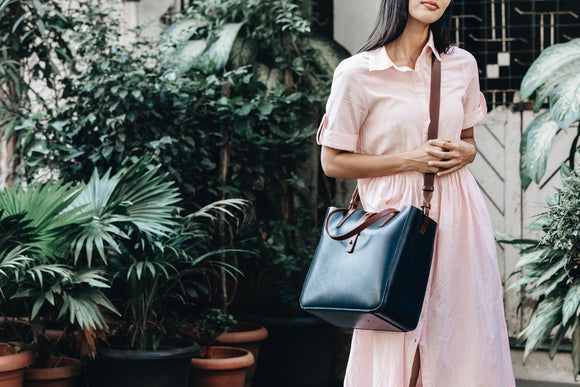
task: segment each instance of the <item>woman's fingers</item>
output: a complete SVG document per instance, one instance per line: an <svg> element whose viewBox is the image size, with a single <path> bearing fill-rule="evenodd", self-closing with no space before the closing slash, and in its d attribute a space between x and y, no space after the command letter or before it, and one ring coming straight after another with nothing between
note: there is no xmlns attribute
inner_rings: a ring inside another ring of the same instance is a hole
<svg viewBox="0 0 580 387"><path fill-rule="evenodd" d="M445 150L451 150L456 149L457 145L455 141L457 140L449 139L436 139L434 140L429 140L428 143L433 146L439 147Z"/></svg>
<svg viewBox="0 0 580 387"><path fill-rule="evenodd" d="M451 168L442 170L438 172L437 171L437 176L441 176L449 174L454 172L462 168L464 166L458 165L455 166Z"/></svg>
<svg viewBox="0 0 580 387"><path fill-rule="evenodd" d="M457 165L460 165L460 161L455 159L448 159L450 160L435 161L431 161L427 164L430 166L446 169L454 167Z"/></svg>
<svg viewBox="0 0 580 387"><path fill-rule="evenodd" d="M429 155L442 159L447 159L450 157L450 153L446 151L437 150L437 149L430 148L425 150Z"/></svg>

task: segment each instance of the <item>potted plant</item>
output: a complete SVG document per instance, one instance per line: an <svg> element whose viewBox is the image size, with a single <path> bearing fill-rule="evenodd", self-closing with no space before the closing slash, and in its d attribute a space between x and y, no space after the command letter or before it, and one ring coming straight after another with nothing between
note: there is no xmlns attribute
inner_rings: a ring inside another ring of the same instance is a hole
<svg viewBox="0 0 580 387"><path fill-rule="evenodd" d="M250 387L252 382L259 356L260 347L262 342L268 338L268 330L263 326L257 323L245 321L240 321L229 327L216 338L216 343L225 346L242 348L252 353L254 358L254 362L247 371L245 386Z"/></svg>
<svg viewBox="0 0 580 387"><path fill-rule="evenodd" d="M7 387L22 385L25 369L34 362L34 353L30 350L5 342L0 342L0 386ZM0 289L5 290L0 292L0 301L4 301L7 286L14 278L16 274L29 258L23 255L24 249L22 246L16 246L10 247L3 237L0 241ZM7 223L0 221L0 225L4 226Z"/></svg>
<svg viewBox="0 0 580 387"><path fill-rule="evenodd" d="M181 215L176 203L180 200L176 189L160 171L160 166L149 166L150 158L144 158L112 175L109 171L102 176L95 173L75 203L84 208L96 211L91 224L86 226L91 232L91 247L76 249L77 259L86 259L91 266L101 267L112 286L108 296L124 319L112 322L111 333L96 346L97 358L89 363L89 380L92 386L120 386L133 383L145 384L155 379L158 385L177 386L187 384L190 358L199 352L199 345L172 335L195 307L197 300L203 297L204 264L223 251L228 252L235 250L212 248L211 235L204 222L215 222L221 215L235 219L247 210L247 204L239 199L213 203L191 214Z"/></svg>
<svg viewBox="0 0 580 387"><path fill-rule="evenodd" d="M226 346L215 346L216 339L228 328L236 323L232 315L223 312L217 308L208 308L200 314L193 323L184 325L179 331L181 335L191 338L200 343L202 348L199 356L191 359L191 371L189 383L189 387L219 387L224 386L241 387L245 386L248 370L255 362L253 354L246 349Z"/></svg>
<svg viewBox="0 0 580 387"><path fill-rule="evenodd" d="M524 360L547 340L551 338L549 356L553 359L566 335L572 332L572 354L573 372L575 379L580 371L580 325L578 310L580 303L580 288L578 256L579 252L578 229L580 201L580 179L578 171L574 171L580 133L573 138L568 159L560 168L563 186L547 198L546 210L529 228L541 235L539 239L531 238L516 238L498 233L499 242L512 245L520 251L521 257L517 264L515 273L522 273L521 277L511 285L509 289L520 288L526 296L539 297L527 327L517 336L520 342L525 342ZM577 91L580 84L580 39L566 43L556 44L544 50L534 62L522 80L521 89L522 99L535 95L534 111L539 112L548 98L548 108L534 119L523 133L520 148L520 172L522 188L526 189L532 181L539 182L545 173L547 161L554 138L562 131L566 131L580 119L580 110Z"/></svg>
<svg viewBox="0 0 580 387"><path fill-rule="evenodd" d="M0 327L0 336L21 347L33 349L35 355L33 367L26 371L24 376L27 384L37 386L51 384L57 380L68 386L74 386L80 380L83 368L79 360L62 355L64 333L55 339L49 337L50 324L58 324L66 330L76 332L80 343L94 340L96 330L106 328L105 319L100 308L116 311L100 289L109 287L101 271L83 266L73 266L69 260L69 245L83 223L90 219L91 214L73 206L73 202L82 190L78 187L58 184L39 184L26 189L6 188L0 195L0 230L3 236L0 242L1 247L21 251L20 259L10 261L10 267L14 272L11 277L5 276L2 282L2 295L1 299L3 323ZM68 354L75 353L70 344ZM7 314L15 317L7 318Z"/></svg>
<svg viewBox="0 0 580 387"><path fill-rule="evenodd" d="M521 288L525 297L539 297L528 325L520 333L518 337L519 342L525 342L524 360L547 340L551 340L549 355L553 360L563 339L568 333L572 333L572 355L573 372L576 379L580 369L580 322L579 318L580 298L580 265L577 258L580 251L580 244L578 239L580 206L580 176L577 171L571 171L563 165L563 187L558 189L556 193L547 198L546 210L529 228L542 233L541 239L518 239L506 235L498 234L499 243L512 245L520 251L521 257L516 265L517 272L523 275L507 289Z"/></svg>

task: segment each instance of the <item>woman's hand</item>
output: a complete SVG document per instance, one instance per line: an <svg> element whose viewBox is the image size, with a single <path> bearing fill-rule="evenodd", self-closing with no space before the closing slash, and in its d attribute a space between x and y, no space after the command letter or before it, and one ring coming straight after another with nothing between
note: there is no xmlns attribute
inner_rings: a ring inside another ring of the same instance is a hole
<svg viewBox="0 0 580 387"><path fill-rule="evenodd" d="M448 155L446 148L444 148L439 145L427 142L406 153L405 159L406 159L413 164L412 169L422 173L438 173L442 171L442 168L438 165L444 162Z"/></svg>
<svg viewBox="0 0 580 387"><path fill-rule="evenodd" d="M460 169L473 161L476 155L477 150L473 138L468 138L470 137L461 140L457 139L441 139L431 140L428 142L433 148L426 149L426 152L433 157L440 159L438 160L429 161L429 165L441 169L436 175L440 176L452 173Z"/></svg>

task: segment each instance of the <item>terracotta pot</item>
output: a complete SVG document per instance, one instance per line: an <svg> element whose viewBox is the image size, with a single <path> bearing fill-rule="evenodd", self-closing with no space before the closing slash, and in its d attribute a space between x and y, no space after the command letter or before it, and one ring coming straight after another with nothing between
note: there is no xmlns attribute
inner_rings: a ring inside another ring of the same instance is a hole
<svg viewBox="0 0 580 387"><path fill-rule="evenodd" d="M24 369L34 363L34 352L27 350L16 353L14 347L6 343L0 343L0 387L22 387L23 382Z"/></svg>
<svg viewBox="0 0 580 387"><path fill-rule="evenodd" d="M217 343L226 346L243 348L251 352L254 357L254 363L248 370L246 378L245 387L250 387L255 371L256 365L258 362L260 343L268 337L268 332L266 328L259 324L251 322L246 322L240 321L216 338Z"/></svg>
<svg viewBox="0 0 580 387"><path fill-rule="evenodd" d="M248 368L254 364L254 358L251 352L241 348L214 346L202 349L199 358L192 358L191 361L189 387L244 387Z"/></svg>
<svg viewBox="0 0 580 387"><path fill-rule="evenodd" d="M31 368L26 370L24 376L24 387L78 387L82 378L83 371L83 367L80 360L68 357L51 356L49 360L49 368Z"/></svg>

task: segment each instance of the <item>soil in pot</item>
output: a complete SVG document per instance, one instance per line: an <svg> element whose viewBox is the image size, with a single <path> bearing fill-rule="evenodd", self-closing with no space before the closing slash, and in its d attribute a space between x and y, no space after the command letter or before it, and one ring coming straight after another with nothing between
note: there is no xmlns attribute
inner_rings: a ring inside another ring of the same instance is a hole
<svg viewBox="0 0 580 387"><path fill-rule="evenodd" d="M252 353L242 348L214 346L202 349L200 357L191 359L191 367L189 387L244 387L248 368L255 363Z"/></svg>
<svg viewBox="0 0 580 387"><path fill-rule="evenodd" d="M217 343L224 346L244 348L252 353L254 357L254 363L248 370L246 378L245 386L250 387L251 385L259 355L260 343L268 337L268 331L262 325L252 322L241 321L229 328L216 339Z"/></svg>
<svg viewBox="0 0 580 387"><path fill-rule="evenodd" d="M110 338L111 347L98 347L98 359L88 362L88 377L90 387L121 387L144 386L167 387L186 387L188 379L191 358L198 355L200 349L198 344L190 340L173 337L168 337L162 341L160 348L156 351L139 351L131 349L128 344L129 340L120 338Z"/></svg>
<svg viewBox="0 0 580 387"><path fill-rule="evenodd" d="M24 370L34 362L34 354L31 350L26 350L16 353L14 347L6 343L0 343L0 387L22 387L23 383Z"/></svg>
<svg viewBox="0 0 580 387"><path fill-rule="evenodd" d="M79 387L82 379L83 367L80 360L68 357L53 356L49 359L48 368L31 368L26 370L24 376L24 387Z"/></svg>

